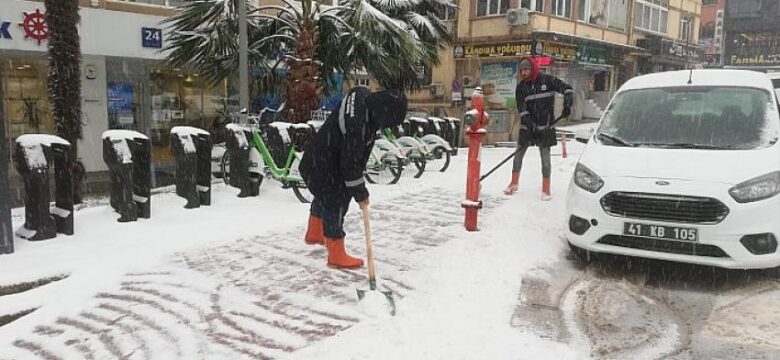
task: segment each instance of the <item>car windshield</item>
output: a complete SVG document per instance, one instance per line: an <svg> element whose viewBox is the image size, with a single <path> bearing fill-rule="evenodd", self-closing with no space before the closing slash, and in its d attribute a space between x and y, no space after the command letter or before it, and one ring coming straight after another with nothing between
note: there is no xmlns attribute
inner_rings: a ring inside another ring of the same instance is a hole
<svg viewBox="0 0 780 360"><path fill-rule="evenodd" d="M760 89L733 87L685 87L654 88L631 90L619 93L611 103L597 132L597 138L604 144L614 146L637 146L671 148L718 149L751 149L769 146L777 141L780 120L768 92Z"/></svg>

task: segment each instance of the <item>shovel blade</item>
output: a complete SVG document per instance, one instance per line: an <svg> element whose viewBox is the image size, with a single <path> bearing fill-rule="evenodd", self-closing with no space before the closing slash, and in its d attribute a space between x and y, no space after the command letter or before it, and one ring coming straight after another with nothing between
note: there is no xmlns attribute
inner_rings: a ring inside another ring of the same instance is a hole
<svg viewBox="0 0 780 360"><path fill-rule="evenodd" d="M378 291L382 293L387 301L390 309L390 315L395 315L396 311L396 305L391 291L380 291L375 289L373 290L368 290L356 289L357 291L358 299L361 300L365 298L366 294L370 291Z"/></svg>

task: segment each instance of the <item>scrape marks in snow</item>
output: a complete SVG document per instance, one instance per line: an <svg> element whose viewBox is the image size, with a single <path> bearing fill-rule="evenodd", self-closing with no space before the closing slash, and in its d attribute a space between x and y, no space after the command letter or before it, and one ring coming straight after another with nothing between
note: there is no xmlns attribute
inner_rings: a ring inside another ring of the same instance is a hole
<svg viewBox="0 0 780 360"><path fill-rule="evenodd" d="M269 233L219 246L171 255L169 265L126 274L116 288L104 290L94 296L92 303L48 324L41 324L28 336L20 336L14 346L32 358L49 359L276 359L347 329L360 321L355 290L366 286L365 269L336 270L326 267L327 252L323 246L306 246L302 239L305 229L301 227L286 232ZM391 290L398 300L414 292L415 286L406 275L424 261L424 253L447 242L462 230L463 211L460 207L463 195L435 188L372 205L372 224L381 288ZM364 258L365 252L361 213L354 208L347 216L346 223L348 253ZM486 197L484 213L503 199Z"/></svg>

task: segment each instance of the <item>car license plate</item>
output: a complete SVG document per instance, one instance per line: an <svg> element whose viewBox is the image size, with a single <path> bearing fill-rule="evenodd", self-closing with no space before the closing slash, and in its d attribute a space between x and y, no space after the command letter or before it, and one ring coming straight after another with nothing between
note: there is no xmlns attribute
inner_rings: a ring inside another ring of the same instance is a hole
<svg viewBox="0 0 780 360"><path fill-rule="evenodd" d="M694 242L698 241L698 229L694 228L687 228L668 226L633 223L626 222L624 225L623 235L652 238L673 240Z"/></svg>

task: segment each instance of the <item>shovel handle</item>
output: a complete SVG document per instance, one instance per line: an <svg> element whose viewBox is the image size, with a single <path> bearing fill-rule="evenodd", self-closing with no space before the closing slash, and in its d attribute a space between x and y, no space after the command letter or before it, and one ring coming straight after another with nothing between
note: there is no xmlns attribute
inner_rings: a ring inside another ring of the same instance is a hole
<svg viewBox="0 0 780 360"><path fill-rule="evenodd" d="M369 218L368 208L362 208L362 214L364 225L365 236L366 242L366 249L368 266L369 274L369 283L371 291L376 289L376 279L374 262L372 248L372 244L370 227Z"/></svg>

